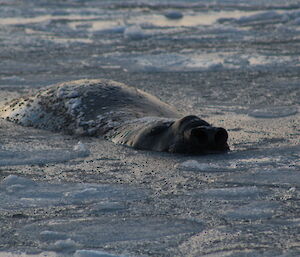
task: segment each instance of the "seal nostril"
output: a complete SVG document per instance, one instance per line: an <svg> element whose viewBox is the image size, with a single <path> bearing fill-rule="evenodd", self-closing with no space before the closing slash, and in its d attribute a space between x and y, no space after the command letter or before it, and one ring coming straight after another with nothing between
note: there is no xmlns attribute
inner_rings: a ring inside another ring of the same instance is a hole
<svg viewBox="0 0 300 257"><path fill-rule="evenodd" d="M216 145L222 145L226 143L228 138L228 134L226 130L222 128L218 128L216 132L214 137Z"/></svg>

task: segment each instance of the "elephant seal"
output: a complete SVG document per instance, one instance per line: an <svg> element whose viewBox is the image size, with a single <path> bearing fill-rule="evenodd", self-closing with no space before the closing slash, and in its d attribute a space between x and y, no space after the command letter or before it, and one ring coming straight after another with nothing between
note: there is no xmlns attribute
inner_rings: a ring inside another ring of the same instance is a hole
<svg viewBox="0 0 300 257"><path fill-rule="evenodd" d="M54 85L38 90L35 94L13 100L0 108L0 117L4 118L22 125L54 131L61 131L71 134L94 136L103 136L117 143L127 145L137 149L171 152L177 153L201 154L215 152L224 152L230 149L227 143L228 135L225 129L211 126L210 124L196 116L191 115L183 117L171 106L161 101L157 98L145 92L115 81L102 79L86 80L88 79L67 82Z"/></svg>

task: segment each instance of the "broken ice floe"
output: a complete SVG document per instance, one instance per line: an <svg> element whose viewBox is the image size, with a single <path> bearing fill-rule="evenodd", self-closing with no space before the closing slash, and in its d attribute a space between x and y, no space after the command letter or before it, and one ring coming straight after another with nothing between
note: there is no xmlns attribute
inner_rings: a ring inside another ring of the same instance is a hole
<svg viewBox="0 0 300 257"><path fill-rule="evenodd" d="M119 242L133 240L156 240L161 237L169 236L184 233L190 233L199 232L204 229L204 225L200 222L184 220L176 218L147 216L133 217L127 217L123 219L118 218L114 218L111 216L92 216L89 218L84 219L80 218L68 218L64 219L60 218L49 220L45 220L40 222L27 225L20 230L20 233L34 239L40 238L40 233L45 230L58 232L67 234L69 239L73 241L78 245L83 245L87 248L96 248L104 244L111 242ZM41 240L41 243L52 246L59 240L52 242Z"/></svg>
<svg viewBox="0 0 300 257"><path fill-rule="evenodd" d="M268 218L272 218L272 216L276 214L276 210L281 206L278 203L274 202L260 201L256 201L258 202L253 202L249 204L241 206L236 209L229 211L225 214L225 217L229 219L239 220L240 219L255 220L259 220Z"/></svg>
<svg viewBox="0 0 300 257"><path fill-rule="evenodd" d="M26 178L14 175L10 175L5 178L4 178L2 182L1 181L2 186L8 187L13 186L33 187L37 185L34 181Z"/></svg>
<svg viewBox="0 0 300 257"><path fill-rule="evenodd" d="M53 241L64 240L68 239L68 235L66 233L60 232L51 231L45 230L47 231L42 231L40 234L40 236L41 240L46 241Z"/></svg>
<svg viewBox="0 0 300 257"><path fill-rule="evenodd" d="M198 56L194 54L193 56L187 56L180 54L164 53L160 54L133 56L118 56L116 60L113 56L111 61L116 61L119 63L121 63L125 70L132 72L163 72L182 71L205 70L214 70L222 68L222 60L217 58L211 59L204 56Z"/></svg>
<svg viewBox="0 0 300 257"><path fill-rule="evenodd" d="M56 163L63 162L78 158L83 158L89 156L90 152L88 148L80 142L71 149L60 149L38 150L31 150L25 151L10 150L0 149L0 166L28 165L44 164L49 163Z"/></svg>
<svg viewBox="0 0 300 257"><path fill-rule="evenodd" d="M271 106L273 107L268 107L257 109L250 110L248 113L248 115L256 118L278 118L285 117L297 114L298 112L298 108L294 106Z"/></svg>
<svg viewBox="0 0 300 257"><path fill-rule="evenodd" d="M255 186L248 186L243 187L238 187L218 188L206 189L196 194L201 197L217 199L224 200L241 200L254 199L258 199L264 196L266 193L264 190L259 188Z"/></svg>
<svg viewBox="0 0 300 257"><path fill-rule="evenodd" d="M135 199L139 199L145 197L145 192L136 188L132 188L99 184L84 184L86 183L74 184L71 183L67 184L62 183L52 184L44 182L35 182L29 179L13 175L8 175L0 184L0 209L9 210L14 209L18 210L26 208L37 207L56 206L60 206L74 204L91 203L90 211L94 213L97 212L118 211L124 209L123 201Z"/></svg>
<svg viewBox="0 0 300 257"><path fill-rule="evenodd" d="M243 26L248 25L267 24L286 23L291 23L300 17L300 13L297 9L296 11L265 11L243 16L238 18L234 18L224 19L223 18L219 19L219 22L229 21L230 22L234 22L238 24Z"/></svg>
<svg viewBox="0 0 300 257"><path fill-rule="evenodd" d="M175 166L182 169L189 169L202 171L213 170L220 168L219 166L211 163L201 163L195 160L188 160L176 165Z"/></svg>
<svg viewBox="0 0 300 257"><path fill-rule="evenodd" d="M224 52L214 53L203 53L191 52L173 53L138 54L114 54L107 56L106 61L116 65L121 65L126 71L133 72L158 72L201 71L212 71L225 70L240 69L251 70L272 69L280 67L283 65L288 66L294 66L298 64L298 58L293 56L276 56L260 55L254 54L250 55L237 53L228 53Z"/></svg>
<svg viewBox="0 0 300 257"><path fill-rule="evenodd" d="M71 253L75 252L75 251L80 245L73 240L69 238L65 240L59 240L55 242L51 243L48 244L43 246L44 251L45 250L58 252L65 253Z"/></svg>
<svg viewBox="0 0 300 257"><path fill-rule="evenodd" d="M228 182L242 184L240 183L245 183L253 185L273 185L290 186L288 187L295 186L299 186L300 182L299 170L285 169L284 168L278 169L270 168L266 170L262 168L261 170L257 169L254 172L250 172L246 174L231 174L224 177L224 181Z"/></svg>
<svg viewBox="0 0 300 257"><path fill-rule="evenodd" d="M77 250L74 255L74 257L126 257L123 255L118 255L110 254L106 252L93 250Z"/></svg>
<svg viewBox="0 0 300 257"><path fill-rule="evenodd" d="M235 19L235 22L242 24L256 23L260 22L260 23L264 22L264 23L276 20L283 21L286 19L284 15L282 15L275 11L269 11L265 12L262 12L257 14L246 16L240 17L242 18Z"/></svg>
<svg viewBox="0 0 300 257"><path fill-rule="evenodd" d="M70 251L67 251L67 249L55 252L53 251L43 251L39 253L28 253L20 251L14 251L8 252L0 251L0 257L21 257L19 256L26 257L127 257L124 255L117 255L98 250L76 250L74 254L75 249L71 250L73 248L69 248Z"/></svg>
<svg viewBox="0 0 300 257"><path fill-rule="evenodd" d="M124 37L128 39L136 40L143 39L149 36L139 25L135 25L133 26L127 27L124 31Z"/></svg>
<svg viewBox="0 0 300 257"><path fill-rule="evenodd" d="M83 144L80 140L73 148L73 150L77 152L82 154L84 156L89 156L90 152L90 151L85 144Z"/></svg>
<svg viewBox="0 0 300 257"><path fill-rule="evenodd" d="M125 202L145 198L146 194L145 190L134 188L127 186L120 186L82 183L78 184L70 183L62 183L52 184L45 182L36 182L29 179L14 175L10 175L3 180L0 185L0 210L19 211L17 212L30 211L30 208L49 208L74 205L75 204L84 208L86 214L93 214L87 219L75 218L77 217L62 219L61 218L39 221L35 223L31 223L20 229L19 233L23 234L32 238L32 240L39 240L40 249L47 251L53 251L61 253L72 253L79 249L83 244L85 247L95 248L104 243L128 240L137 240L150 239L183 233L203 231L203 224L200 222L188 221L175 218L171 219L162 217L128 217L125 219L115 219L110 215L98 215L108 212L117 212L126 208ZM76 252L82 256L88 256L86 252Z"/></svg>

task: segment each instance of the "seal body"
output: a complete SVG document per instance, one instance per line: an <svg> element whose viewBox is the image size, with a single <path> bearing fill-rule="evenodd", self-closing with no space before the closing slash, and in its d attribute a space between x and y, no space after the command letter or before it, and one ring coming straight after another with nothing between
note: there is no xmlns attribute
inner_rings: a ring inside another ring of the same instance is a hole
<svg viewBox="0 0 300 257"><path fill-rule="evenodd" d="M228 150L227 140L228 135L225 129L213 127L205 121L195 116L187 116L180 119L181 115L171 106L164 103L157 98L147 93L124 84L109 80L99 79L97 80L78 80L57 84L38 91L34 94L11 101L0 108L0 117L4 118L22 125L54 131L61 131L71 134L94 136L103 136L115 142L139 149L180 153L203 153Z"/></svg>

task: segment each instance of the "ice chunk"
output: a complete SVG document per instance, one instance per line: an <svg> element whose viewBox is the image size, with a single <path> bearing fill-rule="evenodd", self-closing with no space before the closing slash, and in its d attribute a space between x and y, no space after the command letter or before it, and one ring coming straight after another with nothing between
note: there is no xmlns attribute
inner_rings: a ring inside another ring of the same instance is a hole
<svg viewBox="0 0 300 257"><path fill-rule="evenodd" d="M85 144L84 144L80 141L74 146L73 150L81 154L82 158L84 156L89 156L90 154L90 150L87 148Z"/></svg>
<svg viewBox="0 0 300 257"><path fill-rule="evenodd" d="M124 33L124 32L126 28L127 27L123 26L119 25L121 26L117 26L109 28L105 30L103 30L104 32L111 33Z"/></svg>
<svg viewBox="0 0 300 257"><path fill-rule="evenodd" d="M9 186L15 185L32 186L36 185L37 184L33 181L29 179L21 177L14 175L9 175L9 176L5 178L2 182L2 185Z"/></svg>
<svg viewBox="0 0 300 257"><path fill-rule="evenodd" d="M122 211L127 208L124 203L117 202L101 201L103 202L98 202L92 206L89 210L90 213L96 214L106 212L117 212Z"/></svg>
<svg viewBox="0 0 300 257"><path fill-rule="evenodd" d="M210 169L213 169L218 168L220 167L216 165L211 163L199 163L198 161L194 160L188 160L176 166L180 168L191 169L203 171Z"/></svg>
<svg viewBox="0 0 300 257"><path fill-rule="evenodd" d="M74 255L74 257L124 257L126 256L116 255L110 254L106 252L93 250L77 250Z"/></svg>
<svg viewBox="0 0 300 257"><path fill-rule="evenodd" d="M0 251L0 257L62 257L62 255L54 252L46 251L48 252L44 251L39 253L35 253L35 252L31 254L32 253L27 253L20 251L7 252L5 251Z"/></svg>
<svg viewBox="0 0 300 257"><path fill-rule="evenodd" d="M299 26L300 24L300 18L298 18L294 20L289 24Z"/></svg>
<svg viewBox="0 0 300 257"><path fill-rule="evenodd" d="M236 187L224 188L208 189L203 192L200 193L201 196L209 197L213 198L229 200L227 199L241 199L239 198L248 199L253 199L258 198L264 194L263 190L258 188L255 186L251 186L249 187Z"/></svg>
<svg viewBox="0 0 300 257"><path fill-rule="evenodd" d="M99 195L99 191L95 188L85 188L85 189L75 192L67 192L66 195L68 197L72 197L70 198L81 200L86 199L90 199L92 197L97 197Z"/></svg>
<svg viewBox="0 0 300 257"><path fill-rule="evenodd" d="M250 116L257 118L276 118L285 117L297 114L298 113L298 109L297 107L289 106L275 106L271 107L267 107L258 109L250 110L248 114Z"/></svg>
<svg viewBox="0 0 300 257"><path fill-rule="evenodd" d="M90 155L90 151L83 143L79 141L72 149L40 149L33 150L22 147L22 148L16 146L17 150L9 150L4 148L0 148L0 166L29 165L39 164L54 163L64 162L73 159L86 157Z"/></svg>
<svg viewBox="0 0 300 257"><path fill-rule="evenodd" d="M107 243L112 243L128 241L132 240L136 241L151 240L156 240L163 237L172 236L185 233L193 233L203 231L204 227L203 223L199 221L189 220L185 220L174 217L127 217L124 219L114 215L102 215L98 217L89 217L79 218L67 217L63 219L60 217L54 220L44 220L43 222L30 224L23 228L21 228L20 234L28 236L28 238L35 240L40 233L39 231L44 230L45 227L50 230L55 231L62 231L73 237L71 237L74 241L76 238L76 243L82 245L87 248L96 248ZM56 244L61 245L68 242L64 240L65 241ZM57 249L52 244L51 250Z"/></svg>
<svg viewBox="0 0 300 257"><path fill-rule="evenodd" d="M136 25L128 27L124 31L124 37L128 39L137 40L142 39L146 37L147 37L147 35L140 26Z"/></svg>
<svg viewBox="0 0 300 257"><path fill-rule="evenodd" d="M24 165L44 164L47 163L55 163L64 162L73 159L78 158L82 158L87 157L90 153L88 150L84 151L80 151L80 146L77 150L60 149L38 150L18 151L0 150L0 166Z"/></svg>
<svg viewBox="0 0 300 257"><path fill-rule="evenodd" d="M226 177L225 180L228 181L238 183L245 183L255 185L282 185L299 186L300 182L300 178L298 170L270 169L268 170L259 170L253 173L241 174L232 174Z"/></svg>
<svg viewBox="0 0 300 257"><path fill-rule="evenodd" d="M240 219L255 220L270 218L274 215L276 210L279 206L279 204L275 202L269 202L263 201L261 202L254 202L238 208L232 211L227 212L225 215L227 218L236 220Z"/></svg>
<svg viewBox="0 0 300 257"><path fill-rule="evenodd" d="M85 202L93 203L94 202L99 204L92 209L91 212L100 212L107 211L112 212L121 210L125 208L123 201L134 199L145 198L145 191L139 189L126 187L98 184L89 184L85 183L73 184L64 184L62 183L52 184L44 182L34 182L28 179L12 175L4 179L0 185L0 209L3 210L13 210L11 209L21 210L25 208L35 207L56 206L60 206ZM48 231L41 234L42 239L63 236Z"/></svg>
<svg viewBox="0 0 300 257"><path fill-rule="evenodd" d="M43 230L40 234L41 239L45 241L53 241L64 240L68 239L68 235L64 233L54 231L50 231L46 230L44 232Z"/></svg>
<svg viewBox="0 0 300 257"><path fill-rule="evenodd" d="M240 24L256 22L267 21L278 19L283 19L284 16L275 11L266 11L268 12L264 12L248 16L244 16L236 20L237 23L242 23Z"/></svg>
<svg viewBox="0 0 300 257"><path fill-rule="evenodd" d="M21 77L14 75L12 76L3 76L2 75L1 80L5 80L18 81L24 81L25 79Z"/></svg>
<svg viewBox="0 0 300 257"><path fill-rule="evenodd" d="M75 251L78 246L78 244L74 241L69 238L65 240L59 240L57 241L53 244L47 245L47 250L50 250L60 252L66 252L70 253Z"/></svg>
<svg viewBox="0 0 300 257"><path fill-rule="evenodd" d="M213 71L222 69L226 68L223 64L223 58L217 55L213 54L204 55L190 54L160 53L158 54L146 54L133 56L119 56L113 61L118 61L118 64L120 64L120 59L122 65L125 70L132 72L167 72L190 71L202 71L206 70Z"/></svg>

